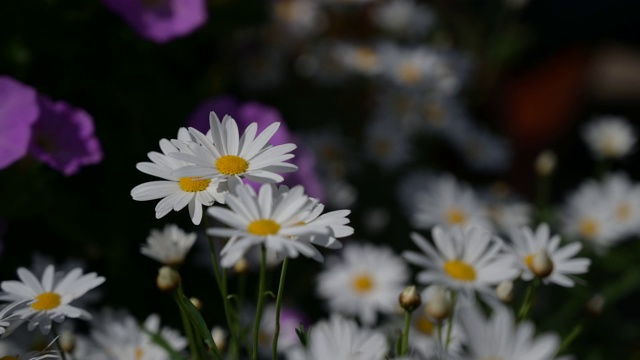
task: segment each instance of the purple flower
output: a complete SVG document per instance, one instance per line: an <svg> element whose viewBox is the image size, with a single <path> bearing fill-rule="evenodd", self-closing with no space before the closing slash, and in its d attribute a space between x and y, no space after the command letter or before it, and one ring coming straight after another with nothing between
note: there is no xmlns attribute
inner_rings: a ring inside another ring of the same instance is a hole
<svg viewBox="0 0 640 360"><path fill-rule="evenodd" d="M258 132L275 122L281 122L278 132L271 138L270 145L279 145L287 143L295 143L298 147L292 152L296 155L291 162L300 168L297 172L280 174L285 178L283 184L290 186L303 185L307 194L322 201L324 197L323 185L316 171L315 156L300 143L295 135L290 132L277 109L255 102L242 103L230 96L220 96L204 102L195 109L187 121L187 125L205 133L209 130L209 115L212 110L220 117L228 115L235 119L241 132L252 122L258 123ZM245 179L246 183L250 184L257 190L261 185Z"/></svg>
<svg viewBox="0 0 640 360"><path fill-rule="evenodd" d="M7 76L0 76L0 169L5 168L26 155L31 135L31 126L35 121L39 113L38 105L36 99L36 91L32 88L21 83Z"/></svg>
<svg viewBox="0 0 640 360"><path fill-rule="evenodd" d="M117 13L137 32L143 37L159 43L163 43L184 35L188 34L205 23L208 18L207 8L205 0L103 0L104 4L113 11Z"/></svg>
<svg viewBox="0 0 640 360"><path fill-rule="evenodd" d="M63 101L53 101L44 96L40 95L37 100L40 107L40 115L32 128L33 134L29 149L31 155L67 176L71 175L77 172L81 166L95 164L101 161L103 156L100 144L94 133L93 119L88 113L81 109L75 108Z"/></svg>

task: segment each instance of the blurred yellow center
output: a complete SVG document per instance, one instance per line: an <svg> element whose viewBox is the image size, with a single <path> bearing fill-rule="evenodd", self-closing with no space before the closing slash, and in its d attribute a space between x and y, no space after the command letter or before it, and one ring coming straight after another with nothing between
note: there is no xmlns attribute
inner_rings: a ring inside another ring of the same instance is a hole
<svg viewBox="0 0 640 360"><path fill-rule="evenodd" d="M274 221L270 219L260 219L252 222L248 225L247 230L250 233L254 235L264 236L267 235L273 235L277 234L280 228L280 225Z"/></svg>
<svg viewBox="0 0 640 360"><path fill-rule="evenodd" d="M414 84L418 82L421 78L421 72L419 68L415 64L411 63L405 63L400 66L399 73L400 79L404 82L408 84Z"/></svg>
<svg viewBox="0 0 640 360"><path fill-rule="evenodd" d="M374 282L372 278L367 274L362 274L355 277L352 282L352 287L355 292L361 294L366 293L372 290L374 286Z"/></svg>
<svg viewBox="0 0 640 360"><path fill-rule="evenodd" d="M529 269L533 271L532 266L533 260L536 254L535 252L524 257L524 261L526 265Z"/></svg>
<svg viewBox="0 0 640 360"><path fill-rule="evenodd" d="M425 317L424 316L420 316L418 320L416 322L416 326L417 330L424 334L428 335L432 335L434 328L434 324Z"/></svg>
<svg viewBox="0 0 640 360"><path fill-rule="evenodd" d="M597 222L593 219L591 218L583 218L580 222L579 231L581 235L587 238L591 238L596 237L599 231L599 226Z"/></svg>
<svg viewBox="0 0 640 360"><path fill-rule="evenodd" d="M370 48L364 47L360 47L356 52L355 57L355 61L358 67L365 70L371 70L376 67L378 62L378 58L374 50Z"/></svg>
<svg viewBox="0 0 640 360"><path fill-rule="evenodd" d="M249 164L246 160L238 156L234 155L224 155L217 160L215 166L219 172L225 175L236 175L241 174L247 171Z"/></svg>
<svg viewBox="0 0 640 360"><path fill-rule="evenodd" d="M183 191L188 192L197 192L206 190L209 185L211 181L210 179L203 179L195 177L181 177L179 180L179 186Z"/></svg>
<svg viewBox="0 0 640 360"><path fill-rule="evenodd" d="M617 207L616 212L616 218L621 221L628 221L631 216L631 207L628 203L624 202L623 202Z"/></svg>
<svg viewBox="0 0 640 360"><path fill-rule="evenodd" d="M444 271L451 277L457 280L462 281L472 281L476 279L476 274L474 268L470 265L463 261L459 260L450 260L444 263Z"/></svg>
<svg viewBox="0 0 640 360"><path fill-rule="evenodd" d="M35 297L36 301L30 306L35 310L42 311L54 309L59 306L61 301L61 297L57 293L51 292L44 292Z"/></svg>
<svg viewBox="0 0 640 360"><path fill-rule="evenodd" d="M136 348L135 350L135 354L134 356L135 360L141 360L143 358L144 352L141 348Z"/></svg>
<svg viewBox="0 0 640 360"><path fill-rule="evenodd" d="M465 213L457 208L454 207L447 210L446 215L446 219L449 224L454 225L460 225L465 223L466 222L466 218Z"/></svg>
<svg viewBox="0 0 640 360"><path fill-rule="evenodd" d="M611 136L608 136L603 139L602 140L601 145L600 143L602 153L607 156L612 157L619 155L620 151L620 147L619 147L615 137Z"/></svg>

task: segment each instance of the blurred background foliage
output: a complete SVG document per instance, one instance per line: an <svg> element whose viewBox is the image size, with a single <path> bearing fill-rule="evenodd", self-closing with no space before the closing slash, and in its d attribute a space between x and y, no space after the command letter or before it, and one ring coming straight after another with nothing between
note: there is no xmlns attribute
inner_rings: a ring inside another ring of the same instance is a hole
<svg viewBox="0 0 640 360"><path fill-rule="evenodd" d="M256 100L277 108L293 132L336 125L358 145L372 102L372 89L363 81L323 87L296 74L294 57L285 59L283 82L266 90L249 87L241 81L241 62L254 51L272 46L259 35L270 20L268 1L244 0L209 0L207 24L188 35L160 45L142 38L99 1L24 0L0 2L0 74L9 75L56 99L62 99L91 113L105 156L99 165L85 167L76 175L66 177L27 158L0 172L0 216L8 222L0 263L0 279L13 279L17 266L28 266L35 251L53 256L59 262L69 258L85 259L88 268L108 278L103 287L104 304L128 309L141 318L151 312L160 312L168 323L179 324L173 302L155 288L156 264L139 254L139 247L151 230L173 222L188 230L194 228L184 212L173 212L160 220L154 219L154 202L134 202L129 190L150 178L135 169L135 163L146 160L146 152L157 150L159 138L173 138L195 107L212 96L230 94L242 100ZM457 154L435 139L425 138L420 145L425 152L418 156L426 167L447 171L475 185L506 182L531 202L536 192L532 161L541 150L551 148L558 153L560 166L552 191L552 203L558 203L585 178L592 175L595 167L577 133L578 126L593 114L614 113L634 121L640 118L640 25L638 1L595 1L534 0L519 11L508 10L501 0L437 0L429 2L440 18L431 40L470 51L477 67L463 96L476 119L511 140L512 164L506 173L482 175L465 168ZM640 358L640 318L636 309L640 299L640 243L636 239L615 247L606 257L592 256L594 263L583 284L571 289L544 288L533 316L541 330L553 330L564 336L583 320L587 327L569 349L580 359ZM411 246L408 237L411 227L396 202L395 184L401 174L387 174L371 164L364 164L350 180L360 192L351 216L357 237L388 245L399 251ZM315 275L321 266L307 259L291 262L285 298L316 318L323 316L323 307L314 296ZM183 269L188 294L205 300L205 316L213 322L224 321L209 265L188 265ZM361 41L372 36L363 16L349 16L339 12L331 15L327 34ZM385 207L391 215L390 223L382 232L368 233L363 216L367 209ZM584 304L597 292L603 292L609 300L600 316L587 315ZM638 157L636 153L615 166L638 178ZM367 4L356 11L366 11Z"/></svg>

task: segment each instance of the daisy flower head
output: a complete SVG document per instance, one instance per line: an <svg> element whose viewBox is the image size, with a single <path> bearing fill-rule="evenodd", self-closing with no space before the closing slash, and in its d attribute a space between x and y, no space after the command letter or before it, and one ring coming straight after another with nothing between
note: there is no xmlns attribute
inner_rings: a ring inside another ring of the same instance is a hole
<svg viewBox="0 0 640 360"><path fill-rule="evenodd" d="M142 172L162 179L141 184L131 189L131 195L134 200L143 201L161 199L155 207L156 218L160 219L172 210L179 211L188 206L190 217L194 225L200 225L203 213L202 206L210 206L217 202L224 203L224 195L228 190L226 184L220 179L209 179L186 176L178 176L174 174L174 170L190 165L186 162L169 156L170 154L178 152L178 148L167 139L163 139L159 141L162 153L153 151L148 153L148 157L153 162L140 162L135 167ZM178 133L178 141L191 141L191 136L186 129L181 128Z"/></svg>
<svg viewBox="0 0 640 360"><path fill-rule="evenodd" d="M349 210L340 210L322 214L325 206L305 195L303 186L296 186L290 189L285 186L276 187L272 184L263 184L257 193L247 184L237 183L225 199L229 209L215 206L208 209L208 214L214 218L231 227L229 228L210 228L207 232L211 235L230 238L221 251L221 264L225 267L233 266L253 245L264 244L266 249L274 251L279 258L295 258L300 254L323 262L323 257L313 245L318 245L329 248L337 248L341 246L337 238L345 237L353 234L353 228L347 226Z"/></svg>
<svg viewBox="0 0 640 360"><path fill-rule="evenodd" d="M528 281L533 279L537 270L533 265L533 261L535 257L544 252L551 262L552 271L542 280L545 284L552 283L566 287L572 287L576 282L568 275L573 275L586 273L591 261L586 258L575 258L575 256L582 248L582 244L575 241L567 245L560 247L561 240L559 235L552 236L548 225L544 223L539 225L535 231L528 227L524 227L517 231L514 231L511 237L512 241L511 251L515 258L515 262L522 271L521 275L522 279Z"/></svg>
<svg viewBox="0 0 640 360"><path fill-rule="evenodd" d="M587 123L582 130L582 135L584 140L596 158L602 159L605 158L620 158L630 153L637 139L633 128L625 118L607 115L596 118Z"/></svg>
<svg viewBox="0 0 640 360"><path fill-rule="evenodd" d="M612 204L613 218L613 222L621 239L640 232L640 186L632 182L626 174L620 173L613 173L606 175L602 182L602 187L605 198Z"/></svg>
<svg viewBox="0 0 640 360"><path fill-rule="evenodd" d="M104 282L105 278L94 273L82 274L82 268L76 268L65 274L58 276L55 272L53 265L49 265L45 270L40 281L30 271L24 268L20 268L16 271L21 281L3 281L0 286L3 291L0 300L15 302L21 302L28 301L27 306L15 311L21 318L28 321L28 329L33 330L37 325L44 334L50 331L52 321L61 322L67 317L72 318L90 319L91 315L85 310L75 306L71 303Z"/></svg>
<svg viewBox="0 0 640 360"><path fill-rule="evenodd" d="M306 350L300 345L290 350L287 357L288 360L324 360L328 359L345 360L349 359L370 360L380 360L385 359L389 348L386 337L380 332L373 330L359 328L355 321L346 319L338 315L332 315L329 320L320 321L311 327L308 336L308 342Z"/></svg>
<svg viewBox="0 0 640 360"><path fill-rule="evenodd" d="M509 280L517 277L518 271L511 257L507 256L501 252L503 247L502 241L483 228L471 227L465 229L457 227L446 231L438 226L432 229L433 245L418 233L412 233L411 237L414 243L422 250L422 254L411 251L404 252L403 256L408 262L424 268L417 276L418 283L427 284L439 284L461 292L468 300L476 292L487 300L493 300L496 296L493 287L505 280Z"/></svg>
<svg viewBox="0 0 640 360"><path fill-rule="evenodd" d="M296 165L286 162L295 156L291 153L297 146L291 143L272 146L268 143L280 126L279 122L271 124L258 135L258 123L251 123L240 136L236 121L231 117L226 115L221 122L213 110L210 114L210 134L206 135L193 128L189 128L190 133L196 141L174 141L173 144L180 148L180 152L171 153L170 156L191 163L175 171L173 175L180 176L226 180L233 176L238 179L244 178L261 183L283 182L284 178L276 172L292 172L298 169Z"/></svg>
<svg viewBox="0 0 640 360"><path fill-rule="evenodd" d="M392 249L385 247L379 247L369 244L354 244L344 247L340 258L334 257L327 261L325 268L318 276L318 286L317 290L320 297L327 301L330 311L352 316L357 316L364 325L373 325L377 320L378 312L389 314L397 311L399 293L403 291L409 276L409 271L403 259L393 253Z"/></svg>
<svg viewBox="0 0 640 360"><path fill-rule="evenodd" d="M543 334L535 337L535 329L532 323L528 321L516 323L512 311L501 305L494 307L491 315L488 319L476 305L466 307L461 309L461 324L466 336L469 351L463 359L538 360L545 360L554 359L560 344L558 336L554 334Z"/></svg>
<svg viewBox="0 0 640 360"><path fill-rule="evenodd" d="M197 237L196 233L187 233L174 224L167 224L162 231L155 229L151 230L150 236L147 239L147 243L140 248L142 254L162 263L166 265L172 266L181 264L194 243Z"/></svg>

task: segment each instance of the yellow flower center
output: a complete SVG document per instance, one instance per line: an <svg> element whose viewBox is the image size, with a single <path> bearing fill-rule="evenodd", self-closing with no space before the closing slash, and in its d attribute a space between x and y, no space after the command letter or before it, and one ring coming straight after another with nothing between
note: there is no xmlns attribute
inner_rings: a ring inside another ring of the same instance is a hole
<svg viewBox="0 0 640 360"><path fill-rule="evenodd" d="M44 311L54 309L60 305L61 301L61 297L59 294L52 292L45 292L40 294L35 298L37 301L30 305L35 310L40 311Z"/></svg>
<svg viewBox="0 0 640 360"><path fill-rule="evenodd" d="M280 228L280 225L274 221L270 219L260 219L252 222L248 225L247 230L250 233L254 235L264 236L269 235L273 235L277 234Z"/></svg>
<svg viewBox="0 0 640 360"><path fill-rule="evenodd" d="M446 213L446 220L449 224L454 225L461 225L465 223L466 221L466 216L464 212L457 208L454 207L449 209Z"/></svg>
<svg viewBox="0 0 640 360"><path fill-rule="evenodd" d="M619 147L615 137L611 136L608 136L603 139L602 138L601 146L601 150L603 154L609 157L615 157L619 155L620 155L620 147Z"/></svg>
<svg viewBox="0 0 640 360"><path fill-rule="evenodd" d="M136 348L135 350L135 354L134 356L135 360L141 360L143 358L144 352L141 348Z"/></svg>
<svg viewBox="0 0 640 360"><path fill-rule="evenodd" d="M462 281L472 281L476 279L476 273L473 267L465 262L460 260L450 260L444 263L444 271L451 277L457 280Z"/></svg>
<svg viewBox="0 0 640 360"><path fill-rule="evenodd" d="M378 57L374 50L370 48L362 47L358 49L357 48L355 56L355 61L357 66L364 70L373 70L377 66L378 62Z"/></svg>
<svg viewBox="0 0 640 360"><path fill-rule="evenodd" d="M408 84L414 84L418 82L421 78L421 72L419 68L415 64L411 63L405 63L400 66L399 73L400 79L404 82Z"/></svg>
<svg viewBox="0 0 640 360"><path fill-rule="evenodd" d="M203 179L195 177L181 177L179 181L179 186L183 191L188 192L198 192L206 190L210 183L212 179Z"/></svg>
<svg viewBox="0 0 640 360"><path fill-rule="evenodd" d="M532 271L533 271L532 266L533 260L536 255L536 253L532 253L524 257L524 261L527 267Z"/></svg>
<svg viewBox="0 0 640 360"><path fill-rule="evenodd" d="M353 279L352 283L352 287L355 292L359 294L363 294L371 291L374 287L374 282L372 278L367 274L360 274Z"/></svg>
<svg viewBox="0 0 640 360"><path fill-rule="evenodd" d="M587 238L594 238L599 232L599 226L597 222L593 219L588 217L583 219L580 222L579 231L581 235Z"/></svg>
<svg viewBox="0 0 640 360"><path fill-rule="evenodd" d="M434 328L434 324L424 316L420 316L416 322L415 324L418 331L419 331L424 334L431 336L433 333Z"/></svg>
<svg viewBox="0 0 640 360"><path fill-rule="evenodd" d="M234 155L224 155L217 160L215 166L219 172L225 175L236 175L241 174L247 171L249 164L246 160L238 156Z"/></svg>
<svg viewBox="0 0 640 360"><path fill-rule="evenodd" d="M615 217L620 221L626 221L630 219L632 210L631 211L631 207L627 202L623 202L617 207Z"/></svg>

